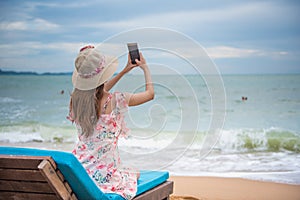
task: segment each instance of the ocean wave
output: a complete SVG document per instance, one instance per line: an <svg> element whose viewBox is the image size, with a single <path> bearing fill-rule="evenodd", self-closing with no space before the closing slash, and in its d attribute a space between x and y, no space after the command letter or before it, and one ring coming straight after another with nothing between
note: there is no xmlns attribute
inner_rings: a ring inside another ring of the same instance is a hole
<svg viewBox="0 0 300 200"><path fill-rule="evenodd" d="M22 100L9 97L0 97L0 103L18 103L22 102Z"/></svg>
<svg viewBox="0 0 300 200"><path fill-rule="evenodd" d="M214 142L210 145L202 145L207 132L203 131L200 131L194 134L190 132L181 133L169 132L162 132L159 140L153 137L146 140L134 138L120 143L122 147L142 150L146 151L151 150L155 151L159 149L160 150L168 146L174 145L178 149L189 149L200 152L204 146L207 148L211 148L212 151L221 153L222 154L242 154L247 153L266 152L273 153L283 152L300 153L300 134L294 131L271 127L266 129L238 129L222 130L220 138L216 138ZM179 144L174 142L176 137L181 137L181 144Z"/></svg>
<svg viewBox="0 0 300 200"><path fill-rule="evenodd" d="M0 136L0 141L6 143L20 143L37 142L43 142L45 141L41 136L39 133L26 133L26 134L19 132L14 132L10 133L6 132L7 133L1 133Z"/></svg>
<svg viewBox="0 0 300 200"><path fill-rule="evenodd" d="M266 129L236 129L222 130L220 138L216 138L215 145L208 147L217 152L225 153L278 152L287 152L300 153L300 133L294 131L271 127ZM189 148L195 150L201 150L206 133L205 131L200 131L196 133L187 132L181 133L183 132L162 131L154 135L151 131L146 129L140 130L136 130L132 129L132 137L127 140L120 141L121 148L127 149L144 149L144 151L156 151L165 147L174 145L176 138L176 148L180 148L182 149ZM32 122L28 123L6 126L0 126L0 142L18 143L31 142L53 142L57 143L72 142L76 142L76 131L74 127L70 125L62 125L58 126L54 125L48 125ZM138 137L139 135L143 136L144 135L151 136L146 138ZM179 145L178 141L182 142ZM179 136L181 139L177 140Z"/></svg>
<svg viewBox="0 0 300 200"><path fill-rule="evenodd" d="M76 140L76 130L71 126L63 126L49 125L41 124L33 122L27 122L29 123L18 124L7 126L0 126L0 142L7 143L17 143L40 142L61 143L68 142L66 143L72 142L73 144Z"/></svg>
<svg viewBox="0 0 300 200"><path fill-rule="evenodd" d="M276 128L272 127L267 129L243 129L223 130L222 135L216 146L219 150L226 152L251 152L264 151L271 152L288 151L298 153L300 153L300 134L290 130L285 130L280 128Z"/></svg>

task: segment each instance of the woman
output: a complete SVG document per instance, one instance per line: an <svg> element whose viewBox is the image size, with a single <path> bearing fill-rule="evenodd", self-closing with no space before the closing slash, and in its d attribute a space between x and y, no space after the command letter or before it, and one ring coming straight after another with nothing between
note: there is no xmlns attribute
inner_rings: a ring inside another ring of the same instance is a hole
<svg viewBox="0 0 300 200"><path fill-rule="evenodd" d="M129 54L127 65L120 73L110 80L117 68L118 63L117 58L110 57L102 54L92 46L87 46L81 49L75 61L75 69L73 73L72 80L74 90L71 96L69 117L71 121L75 122L78 132L78 136L79 140L73 152L73 153L83 165L90 176L104 193L118 193L126 199L130 199L135 196L137 189L137 180L139 175L138 171L128 168L122 167L118 149L118 141L119 137L125 137L129 134L124 121L124 114L127 110L128 106L133 106L141 104L154 99L154 90L151 79L150 71L142 54L140 54L140 60L135 60L137 64L132 64ZM120 80L120 78L132 69L138 66L143 70L145 78L145 91L140 93L133 94L116 92L112 93L107 92Z"/></svg>

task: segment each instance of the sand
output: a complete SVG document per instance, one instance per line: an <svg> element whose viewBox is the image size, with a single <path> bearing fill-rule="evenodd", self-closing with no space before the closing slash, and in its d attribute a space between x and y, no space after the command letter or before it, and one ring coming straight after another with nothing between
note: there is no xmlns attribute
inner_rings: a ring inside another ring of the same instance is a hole
<svg viewBox="0 0 300 200"><path fill-rule="evenodd" d="M174 191L172 197L173 200L184 199L189 199L218 200L258 200L270 200L268 199L277 200L300 200L300 185L296 185L284 184L268 182L257 181L239 178L230 178L208 177L182 176L171 176L170 180L174 181Z"/></svg>

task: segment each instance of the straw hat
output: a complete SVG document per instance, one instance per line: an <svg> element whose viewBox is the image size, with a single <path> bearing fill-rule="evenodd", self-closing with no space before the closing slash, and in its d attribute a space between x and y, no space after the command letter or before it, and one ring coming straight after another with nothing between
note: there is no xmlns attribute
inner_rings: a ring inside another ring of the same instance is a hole
<svg viewBox="0 0 300 200"><path fill-rule="evenodd" d="M72 82L74 87L80 90L89 90L94 89L106 82L110 78L111 78L116 70L118 65L118 61L116 57L104 55L100 53L97 49L92 46L84 46L80 51L75 61L75 69L72 76Z"/></svg>

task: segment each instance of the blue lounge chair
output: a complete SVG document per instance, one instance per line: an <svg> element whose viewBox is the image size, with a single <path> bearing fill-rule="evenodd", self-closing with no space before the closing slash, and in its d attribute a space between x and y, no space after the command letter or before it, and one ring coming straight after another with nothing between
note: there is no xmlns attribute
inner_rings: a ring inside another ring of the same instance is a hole
<svg viewBox="0 0 300 200"><path fill-rule="evenodd" d="M102 193L73 154L59 151L34 149L28 148L4 147L0 147L0 196L10 198L12 199L17 197L26 199L30 189L37 198L46 199L45 197L50 197L52 194L53 199L82 199L125 200L120 195L109 193ZM173 192L173 182L167 180L169 176L168 172L158 171L142 171L138 183L138 188L137 195L134 199L138 200L147 199L168 199L170 194ZM48 184L48 186L44 188L43 184ZM26 183L26 186L22 186L22 183ZM31 168L35 165L35 169ZM36 189L38 188L42 191Z"/></svg>

